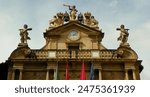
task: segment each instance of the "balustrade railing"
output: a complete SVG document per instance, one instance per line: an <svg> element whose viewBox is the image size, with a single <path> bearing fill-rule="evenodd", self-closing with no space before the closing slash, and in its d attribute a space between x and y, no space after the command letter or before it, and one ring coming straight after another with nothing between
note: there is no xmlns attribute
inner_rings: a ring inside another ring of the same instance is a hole
<svg viewBox="0 0 150 97"><path fill-rule="evenodd" d="M32 55L36 56L33 58L42 59L116 59L117 57L117 55L116 50L32 50Z"/></svg>

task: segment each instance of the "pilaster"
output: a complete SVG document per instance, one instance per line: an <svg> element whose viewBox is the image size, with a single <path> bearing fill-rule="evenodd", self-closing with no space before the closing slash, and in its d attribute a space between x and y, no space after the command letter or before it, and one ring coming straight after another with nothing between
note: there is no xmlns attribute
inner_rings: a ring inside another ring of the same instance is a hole
<svg viewBox="0 0 150 97"><path fill-rule="evenodd" d="M128 62L126 63L125 64L125 79L128 80L129 78L128 71L131 70L132 70L132 72L133 80L134 80L138 79L136 77L135 68L134 64L136 63L132 62Z"/></svg>
<svg viewBox="0 0 150 97"><path fill-rule="evenodd" d="M102 80L102 68L101 64L95 63L94 66L94 70L97 69L98 69L99 73L99 80Z"/></svg>
<svg viewBox="0 0 150 97"><path fill-rule="evenodd" d="M18 70L20 71L19 80L22 80L23 70L22 69Z"/></svg>

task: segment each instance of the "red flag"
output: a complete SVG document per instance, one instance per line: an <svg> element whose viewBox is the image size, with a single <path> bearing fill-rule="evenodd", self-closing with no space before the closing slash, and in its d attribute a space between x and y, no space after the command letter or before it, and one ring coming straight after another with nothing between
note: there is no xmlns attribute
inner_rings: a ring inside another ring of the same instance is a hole
<svg viewBox="0 0 150 97"><path fill-rule="evenodd" d="M66 65L66 80L69 80L68 69L68 62Z"/></svg>
<svg viewBox="0 0 150 97"><path fill-rule="evenodd" d="M86 76L84 67L84 63L82 63L82 68L80 76L80 80L86 80Z"/></svg>

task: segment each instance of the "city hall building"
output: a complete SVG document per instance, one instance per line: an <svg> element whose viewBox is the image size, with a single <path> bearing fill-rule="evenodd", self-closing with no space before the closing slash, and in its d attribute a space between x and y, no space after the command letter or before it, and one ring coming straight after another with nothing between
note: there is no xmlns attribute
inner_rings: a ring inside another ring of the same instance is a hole
<svg viewBox="0 0 150 97"><path fill-rule="evenodd" d="M23 28L19 29L20 33L20 42L14 51L10 55L8 59L5 63L1 63L0 66L1 79L16 80L58 80L56 79L63 80L91 80L89 79L96 80L140 80L140 73L144 67L141 64L142 60L138 60L138 56L136 52L132 49L128 42L128 38L129 34L128 29L127 30L123 24L115 30L120 32L120 36L118 36L118 40L120 43L116 49L110 49L106 47L101 43L104 37L101 26L100 28L98 22L95 18L90 12L78 13L78 12L75 6L63 5L69 8L69 12L60 12L55 15L49 22L49 26L43 34L43 36L46 42L44 46L38 49L33 49L28 46L28 40L32 41L27 33L33 30L25 24ZM112 42L109 43L112 44Z"/></svg>

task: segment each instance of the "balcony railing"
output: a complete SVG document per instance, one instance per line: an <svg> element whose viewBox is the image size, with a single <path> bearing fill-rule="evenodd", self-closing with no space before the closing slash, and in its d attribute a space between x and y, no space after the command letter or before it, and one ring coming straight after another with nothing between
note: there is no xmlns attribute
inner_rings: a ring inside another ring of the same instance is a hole
<svg viewBox="0 0 150 97"><path fill-rule="evenodd" d="M34 55L34 58L41 59L117 59L117 51L115 50L32 50L32 54Z"/></svg>

